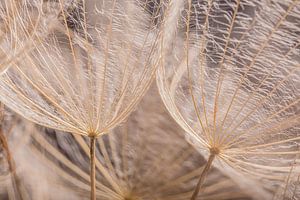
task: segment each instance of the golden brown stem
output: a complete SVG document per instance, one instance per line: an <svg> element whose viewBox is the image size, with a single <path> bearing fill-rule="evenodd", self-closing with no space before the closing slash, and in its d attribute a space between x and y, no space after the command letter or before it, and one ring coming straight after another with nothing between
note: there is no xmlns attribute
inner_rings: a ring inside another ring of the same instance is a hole
<svg viewBox="0 0 300 200"><path fill-rule="evenodd" d="M95 173L95 143L96 137L94 136L92 137L90 137L90 180L91 194L90 199L92 200L96 200L96 191L95 178L96 180Z"/></svg>
<svg viewBox="0 0 300 200"><path fill-rule="evenodd" d="M195 200L200 190L210 169L213 161L215 157L215 154L213 153L211 153L207 162L201 174L195 189L191 198L191 200Z"/></svg>
<svg viewBox="0 0 300 200"><path fill-rule="evenodd" d="M16 173L16 169L14 160L13 159L10 151L9 148L7 140L2 131L2 129L0 126L0 147L1 145L3 149L6 154L6 158L8 163L9 170L12 178L13 189L14 187L16 197L14 198L22 200L22 195L20 187L20 181Z"/></svg>

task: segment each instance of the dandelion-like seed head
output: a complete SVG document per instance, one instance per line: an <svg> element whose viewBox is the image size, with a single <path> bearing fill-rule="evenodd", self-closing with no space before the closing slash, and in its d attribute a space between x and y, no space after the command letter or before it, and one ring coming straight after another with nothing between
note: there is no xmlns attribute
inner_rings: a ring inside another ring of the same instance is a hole
<svg viewBox="0 0 300 200"><path fill-rule="evenodd" d="M171 33L162 40L162 45L167 46L163 54L162 64L157 73L157 82L161 96L171 115L185 131L189 142L211 162L209 155L216 155L212 150L217 150L218 156L212 157L217 160L213 165L221 169L243 187L254 188L253 194L257 194L259 199L272 199L270 192L286 185L285 177L295 177L288 174L297 174L300 170L298 161L294 166L294 159L298 160L300 139L299 132L300 122L299 118L300 94L299 86L300 74L299 40L300 4L299 0L275 1L259 1L237 0L214 2L180 1L173 4L169 7L173 15L167 19L166 29Z"/></svg>

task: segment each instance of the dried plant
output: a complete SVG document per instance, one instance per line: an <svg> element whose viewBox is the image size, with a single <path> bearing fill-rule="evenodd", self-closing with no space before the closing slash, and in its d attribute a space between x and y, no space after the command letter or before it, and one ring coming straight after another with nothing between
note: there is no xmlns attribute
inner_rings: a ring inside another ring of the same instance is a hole
<svg viewBox="0 0 300 200"><path fill-rule="evenodd" d="M157 95L157 91L152 90L141 103L139 109L131 115L125 124L115 129L109 134L97 139L96 152L97 182L96 196L100 199L107 200L184 200L189 198L193 192L193 188L198 177L204 167L205 161L184 139L180 134L181 130L170 118L167 114ZM33 136L32 151L50 168L62 178L62 182L56 187L71 187L79 200L89 198L86 192L89 188L87 184L89 177L88 173L89 163L85 156L89 155L88 143L84 136L56 133L48 129L46 132L41 135L41 130L35 130ZM220 200L225 199L248 199L248 197L237 187L235 183L221 174L218 170L214 169L212 174L208 177L207 182L204 186L205 190L199 199L216 199Z"/></svg>
<svg viewBox="0 0 300 200"><path fill-rule="evenodd" d="M300 73L300 4L299 0L210 0L206 1L180 0L130 0L126 1L108 0L0 0L0 101L24 117L36 123L57 130L46 133L27 122L21 123L14 127L18 140L14 140L10 130L0 125L0 199L3 191L8 193L8 198L41 199L49 198L60 199L88 198L87 192L90 184L91 198L132 200L229 199L248 199L244 192L258 199L299 199L299 183ZM112 130L129 116L149 86L160 63L157 80L161 96L168 110L176 121L185 131L186 138L206 158L207 162L178 135L180 129L169 121L159 103L150 101L157 94L150 93L138 111L121 127ZM34 160L32 154L43 160L44 166ZM56 190L55 185L64 186ZM73 134L63 134L59 132L70 132Z"/></svg>
<svg viewBox="0 0 300 200"><path fill-rule="evenodd" d="M1 76L0 85L1 100L10 108L31 121L50 128L90 137L91 171L91 195L94 200L95 180L95 167L94 158L95 138L106 133L125 119L134 108L138 101L149 86L155 74L155 70L158 65L158 53L154 53L159 34L155 20L155 15L151 15L143 4L135 0L120 2L115 0L107 1L85 0L78 0L68 1L60 0L51 3L60 9L56 21L47 37L38 37L38 43L33 51L27 52L25 58L18 62Z"/></svg>
<svg viewBox="0 0 300 200"><path fill-rule="evenodd" d="M285 184L286 177L296 178L300 171L299 165L300 119L300 97L300 48L299 44L300 28L300 2L296 0L279 1L275 0L196 1L187 0L181 3L181 8L175 5L180 5L179 1L169 1L174 17L165 25L174 31L162 40L163 50L162 66L158 70L157 81L162 99L172 116L186 132L187 138L208 160L206 167L201 175L191 199L195 199L212 164L236 181L242 187L253 188L252 194L261 199L271 199L274 191Z"/></svg>
<svg viewBox="0 0 300 200"><path fill-rule="evenodd" d="M92 136L97 136L104 133L127 116L149 84L154 72L155 64L150 56L158 36L151 23L151 19L146 15L141 7L132 1L122 4L118 2L102 2L96 3L91 0L81 4L75 4L72 12L62 11L61 24L57 24L51 36L47 37L38 48L1 77L1 97L7 104L24 117L44 126L78 134ZM70 14L85 18L82 23ZM76 26L75 31L66 26Z"/></svg>

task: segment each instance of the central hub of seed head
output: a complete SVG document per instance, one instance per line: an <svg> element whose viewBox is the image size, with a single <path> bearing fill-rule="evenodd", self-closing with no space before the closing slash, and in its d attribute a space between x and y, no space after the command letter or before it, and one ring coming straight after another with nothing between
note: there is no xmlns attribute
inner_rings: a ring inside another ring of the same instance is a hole
<svg viewBox="0 0 300 200"><path fill-rule="evenodd" d="M211 147L210 150L210 154L214 155L218 155L220 153L220 149L216 147Z"/></svg>
<svg viewBox="0 0 300 200"><path fill-rule="evenodd" d="M87 131L88 137L92 138L93 137L97 137L97 132L92 130L88 130L90 131Z"/></svg>
<svg viewBox="0 0 300 200"><path fill-rule="evenodd" d="M139 196L137 196L131 192L126 192L128 193L124 194L123 198L125 198L122 200L141 200L141 199L137 197Z"/></svg>
<svg viewBox="0 0 300 200"><path fill-rule="evenodd" d="M137 198L135 197L125 197L124 200L137 200Z"/></svg>

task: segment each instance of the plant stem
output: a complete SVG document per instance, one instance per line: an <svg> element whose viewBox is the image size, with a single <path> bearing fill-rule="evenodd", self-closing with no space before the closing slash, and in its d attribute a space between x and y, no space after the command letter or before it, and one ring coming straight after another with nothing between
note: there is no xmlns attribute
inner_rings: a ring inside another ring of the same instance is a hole
<svg viewBox="0 0 300 200"><path fill-rule="evenodd" d="M97 137L94 136L90 137L90 182L91 192L90 190L91 194L90 199L92 200L96 200L96 192L95 194L96 190L95 179L96 179L95 174L95 142L96 138Z"/></svg>
<svg viewBox="0 0 300 200"><path fill-rule="evenodd" d="M6 153L6 157L8 164L9 170L11 174L12 182L14 190L16 197L14 198L22 200L22 195L20 187L20 182L19 178L16 173L16 169L14 160L13 159L10 151L9 148L7 140L3 132L2 133L2 128L0 125L0 145Z"/></svg>
<svg viewBox="0 0 300 200"><path fill-rule="evenodd" d="M215 154L213 153L211 153L207 162L201 174L195 189L191 198L191 200L195 200L201 188L208 173L211 167L213 161L215 157Z"/></svg>

